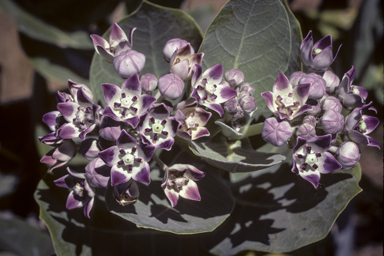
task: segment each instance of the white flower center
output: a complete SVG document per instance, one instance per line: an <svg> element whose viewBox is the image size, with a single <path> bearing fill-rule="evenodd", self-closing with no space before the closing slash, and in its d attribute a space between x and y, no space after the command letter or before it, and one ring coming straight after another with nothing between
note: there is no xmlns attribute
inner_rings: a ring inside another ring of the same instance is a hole
<svg viewBox="0 0 384 256"><path fill-rule="evenodd" d="M153 123L151 127L152 127L152 132L156 134L161 134L164 128L160 121L156 120L155 123Z"/></svg>
<svg viewBox="0 0 384 256"><path fill-rule="evenodd" d="M132 100L131 100L127 97L123 98L123 96L120 101L121 103L121 107L125 108L129 108L128 109L132 106L133 103Z"/></svg>
<svg viewBox="0 0 384 256"><path fill-rule="evenodd" d="M367 126L363 119L361 119L358 124L358 126L359 132L364 133L366 132Z"/></svg>
<svg viewBox="0 0 384 256"><path fill-rule="evenodd" d="M306 163L311 166L316 163L317 163L317 160L316 153L309 153L311 154L307 154L305 158L305 163Z"/></svg>
<svg viewBox="0 0 384 256"><path fill-rule="evenodd" d="M314 48L312 54L315 56L322 52L322 49L316 48Z"/></svg>
<svg viewBox="0 0 384 256"><path fill-rule="evenodd" d="M134 164L135 157L131 154L130 153L126 153L125 155L121 157L122 160L125 166L132 165Z"/></svg>
<svg viewBox="0 0 384 256"><path fill-rule="evenodd" d="M215 91L216 89L215 85L207 83L205 86L205 91L212 95Z"/></svg>
<svg viewBox="0 0 384 256"><path fill-rule="evenodd" d="M195 128L196 122L195 118L193 116L189 115L187 119L186 118L185 123L188 129Z"/></svg>
<svg viewBox="0 0 384 256"><path fill-rule="evenodd" d="M283 98L281 102L282 102L285 108L294 106L294 101L292 96L287 96Z"/></svg>
<svg viewBox="0 0 384 256"><path fill-rule="evenodd" d="M76 184L73 188L73 190L76 195L80 197L83 197L84 195L84 186L81 184L80 183L76 183Z"/></svg>

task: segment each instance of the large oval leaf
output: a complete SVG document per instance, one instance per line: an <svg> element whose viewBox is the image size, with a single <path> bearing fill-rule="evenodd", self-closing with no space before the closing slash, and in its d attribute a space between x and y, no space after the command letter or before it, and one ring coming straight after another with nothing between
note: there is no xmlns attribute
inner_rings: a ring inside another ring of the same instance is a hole
<svg viewBox="0 0 384 256"><path fill-rule="evenodd" d="M179 234L191 234L209 232L213 230L223 222L230 214L234 206L233 198L230 189L222 182L218 171L214 168L200 161L194 162L189 161L189 163L194 165L200 170L205 172L206 176L197 183L202 200L198 202L180 198L176 207L172 208L161 187L163 173L156 169L151 170L151 184L147 186L141 186L139 200L134 204L129 206L123 207L118 204L112 196L112 189L108 188L106 196L106 203L110 211L134 223L139 227L149 228ZM176 161L180 162L180 155Z"/></svg>
<svg viewBox="0 0 384 256"><path fill-rule="evenodd" d="M169 72L169 64L164 59L162 50L166 42L173 38L181 38L189 42L197 50L202 40L201 30L191 16L180 10L163 7L147 2L143 2L140 8L130 16L117 23L128 35L131 28L137 27L133 37L133 50L143 53L146 57L146 64L141 74L150 73L155 74L158 78ZM124 81L115 71L112 64L105 61L102 57L95 53L91 66L90 73L90 86L97 99L103 101L103 93L101 87L101 83L111 83L120 86ZM110 29L102 36L108 40Z"/></svg>
<svg viewBox="0 0 384 256"><path fill-rule="evenodd" d="M345 208L351 199L359 193L361 189L358 184L361 178L361 170L359 166L347 171L337 171L331 174L322 175L321 180L322 186L317 190L308 182L290 172L291 166L286 163L279 166L275 166L258 172L254 172L252 176L235 184L233 190L237 204L233 212L227 222L216 230L209 237L202 237L202 241L210 252L216 255L234 255L244 250L252 250L268 252L288 252L323 239L329 232L336 219Z"/></svg>
<svg viewBox="0 0 384 256"><path fill-rule="evenodd" d="M260 93L266 91L270 91L278 73L283 72L287 70L291 52L292 38L298 35L291 33L290 20L286 9L280 0L231 0L223 7L206 32L204 39L199 51L205 53L203 61L203 67L208 68L219 63L223 65L225 72L233 68L239 69L245 74L245 81L253 84L256 90L254 96L258 105L258 110L254 113L257 115L270 112L265 108L266 104Z"/></svg>
<svg viewBox="0 0 384 256"><path fill-rule="evenodd" d="M232 142L227 141L225 137L221 135L218 135L207 142L202 143L191 141L190 146L191 151L196 155L200 157L210 164L224 170L228 171L232 173L251 172L267 168L280 163L286 158L282 155L273 153L256 152L249 144L247 139L240 140Z"/></svg>
<svg viewBox="0 0 384 256"><path fill-rule="evenodd" d="M146 229L139 229L133 224L107 211L103 197L97 196L94 207L91 212L91 220L84 217L82 209L76 209L69 211L65 208L65 204L68 193L68 190L55 186L52 181L62 176L57 173L47 173L43 179L39 183L35 195L35 199L39 205L40 209L40 217L46 224L50 232L56 254L60 256L75 255L91 255L95 256L114 255L199 255L201 249L198 245L198 236L183 236Z"/></svg>

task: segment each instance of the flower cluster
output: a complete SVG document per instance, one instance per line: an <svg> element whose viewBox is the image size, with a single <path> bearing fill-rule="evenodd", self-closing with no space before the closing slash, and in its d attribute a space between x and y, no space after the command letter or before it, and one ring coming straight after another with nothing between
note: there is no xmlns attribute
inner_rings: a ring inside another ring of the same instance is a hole
<svg viewBox="0 0 384 256"><path fill-rule="evenodd" d="M52 170L67 165L78 153L89 161L82 172L75 172L67 167L68 174L56 180L54 184L71 190L67 202L67 209L84 207L84 215L89 218L94 201L96 189L111 186L116 203L124 206L135 202L140 196L140 183L149 184L151 180L150 175L150 162L155 161L164 171L164 180L161 186L173 207L177 205L179 196L192 200L200 201L200 194L196 183L206 175L192 165L180 163L167 167L155 153L157 149L171 150L177 136L186 140L193 140L210 135L206 125L212 115L210 109L222 116L225 109L239 120L255 110L256 104L252 95L254 91L252 85L243 83L244 75L238 70L229 70L223 79L223 67L219 64L204 71L201 66L204 53L196 53L189 43L180 39L170 39L163 48L164 59L170 63L170 73L158 78L153 74L140 74L145 64L145 57L142 53L132 50L132 37L135 27L131 30L129 36L115 23L111 29L109 42L97 35L91 35L96 52L114 65L116 72L126 80L120 85L105 83L101 85L104 95L104 101L101 106L96 103L93 93L86 85L68 80L69 93L60 92L56 94L57 110L48 113L43 116L43 121L52 132L39 138L41 142L54 147L40 161L50 165ZM226 102L235 99L237 109L229 110ZM191 80L191 88L185 89L185 84ZM179 101L173 105L167 99Z"/></svg>
<svg viewBox="0 0 384 256"><path fill-rule="evenodd" d="M340 169L347 170L357 165L360 158L360 149L355 143L368 146L380 147L379 143L368 135L379 125L379 119L365 114L369 110L376 111L371 103L366 102L368 94L364 87L353 85L355 70L354 66L340 79L335 74L327 69L338 55L333 56L331 36L328 36L313 44L312 33L310 32L301 44L301 55L302 61L310 73L306 73L299 71L292 74L289 80L283 73L279 74L273 86L272 92L265 92L261 94L265 99L268 107L276 116L266 119L263 127L262 136L264 140L276 146L280 146L288 142L297 144L293 147L293 164L292 171L311 183L316 189L319 185L320 174L330 173ZM345 137L349 139L342 142Z"/></svg>

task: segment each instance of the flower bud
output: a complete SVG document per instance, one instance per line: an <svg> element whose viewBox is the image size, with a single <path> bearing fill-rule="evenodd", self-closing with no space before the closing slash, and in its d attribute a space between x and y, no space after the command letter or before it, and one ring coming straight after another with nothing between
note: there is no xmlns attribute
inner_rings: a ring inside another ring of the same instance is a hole
<svg viewBox="0 0 384 256"><path fill-rule="evenodd" d="M183 47L188 44L188 42L184 40L177 38L175 38L168 41L167 42L164 47L163 50L164 57L167 62L169 62L173 55L175 51ZM192 54L194 54L193 52Z"/></svg>
<svg viewBox="0 0 384 256"><path fill-rule="evenodd" d="M240 107L236 98L233 98L229 100L224 103L224 109L230 114L235 114L238 110Z"/></svg>
<svg viewBox="0 0 384 256"><path fill-rule="evenodd" d="M182 79L176 75L171 73L160 78L158 84L159 89L162 95L170 99L176 99L181 96L182 93L184 88L184 83Z"/></svg>
<svg viewBox="0 0 384 256"><path fill-rule="evenodd" d="M326 91L326 83L324 79L321 76L314 73L312 73L304 76L299 80L299 84L302 84L309 83L310 85L309 93L308 98L311 99L318 99L322 98Z"/></svg>
<svg viewBox="0 0 384 256"><path fill-rule="evenodd" d="M321 111L321 109L320 105L317 100L309 99L308 99L306 103L306 104L311 106L313 108L309 110L305 113L307 114L315 116L316 115Z"/></svg>
<svg viewBox="0 0 384 256"><path fill-rule="evenodd" d="M338 162L342 165L342 169L344 170L348 170L356 166L358 163L360 159L360 155L361 155L359 147L353 142L347 141L349 142L343 142L338 149L336 153Z"/></svg>
<svg viewBox="0 0 384 256"><path fill-rule="evenodd" d="M290 77L290 82L292 85L294 87L299 84L300 79L307 74L303 73L305 72L298 71L293 73L292 73Z"/></svg>
<svg viewBox="0 0 384 256"><path fill-rule="evenodd" d="M245 112L249 114L250 113L256 109L256 100L251 96L244 96L240 101L240 105L244 111Z"/></svg>
<svg viewBox="0 0 384 256"><path fill-rule="evenodd" d="M251 85L253 84L247 83L243 83L240 88L241 93L242 92L247 92L251 97L254 94L255 90L255 88Z"/></svg>
<svg viewBox="0 0 384 256"><path fill-rule="evenodd" d="M322 77L326 82L326 92L330 94L333 93L335 93L335 91L338 86L340 82L340 81L339 77L332 72L327 70L328 71L325 71Z"/></svg>
<svg viewBox="0 0 384 256"><path fill-rule="evenodd" d="M128 50L123 52L119 55L113 59L113 64L116 71L122 78L127 78L132 75L140 73L144 67L145 63L145 55L136 51L132 50Z"/></svg>
<svg viewBox="0 0 384 256"><path fill-rule="evenodd" d="M148 73L148 74L143 74L140 80L140 84L142 88L145 92L151 92L155 90L157 86L158 81L155 75L153 74Z"/></svg>
<svg viewBox="0 0 384 256"><path fill-rule="evenodd" d="M334 110L340 113L341 113L342 109L342 106L340 100L335 97L331 96L330 96L326 98L321 102L322 109L325 111L333 109Z"/></svg>
<svg viewBox="0 0 384 256"><path fill-rule="evenodd" d="M266 119L263 126L262 134L262 138L267 142L275 146L279 147L289 140L293 133L290 124L286 121L280 121L276 118L273 117Z"/></svg>
<svg viewBox="0 0 384 256"><path fill-rule="evenodd" d="M320 120L321 125L324 130L327 134L335 134L343 130L344 124L344 116L340 113L334 110L326 110Z"/></svg>
<svg viewBox="0 0 384 256"><path fill-rule="evenodd" d="M308 123L303 123L303 124L299 126L296 132L296 135L305 139L308 140L314 137L316 137L316 134L315 127L311 125Z"/></svg>
<svg viewBox="0 0 384 256"><path fill-rule="evenodd" d="M315 117L311 115L308 115L304 117L303 122L303 123L307 123L313 126L314 127L316 127L317 121Z"/></svg>
<svg viewBox="0 0 384 256"><path fill-rule="evenodd" d="M98 157L98 152L99 154L100 150L97 145L97 140L92 138L88 139L85 139L85 140L81 142L79 150L83 157L90 161Z"/></svg>
<svg viewBox="0 0 384 256"><path fill-rule="evenodd" d="M240 86L244 81L244 75L240 70L236 69L231 69L225 73L225 78L231 86Z"/></svg>

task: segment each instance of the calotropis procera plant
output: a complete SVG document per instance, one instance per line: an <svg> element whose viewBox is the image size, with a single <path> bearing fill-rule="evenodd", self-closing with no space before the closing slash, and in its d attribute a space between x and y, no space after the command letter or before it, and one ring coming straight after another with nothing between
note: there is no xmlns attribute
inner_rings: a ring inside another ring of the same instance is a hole
<svg viewBox="0 0 384 256"><path fill-rule="evenodd" d="M361 174L358 164L361 153L358 144L380 147L379 143L369 136L379 123L378 118L368 115L374 108L367 100L367 91L361 86L352 85L355 71L353 66L341 79L329 69L337 54L333 54L331 35L314 44L311 31L302 41L300 27L284 1L276 0L232 0L225 5L208 29L204 37L191 17L179 10L166 8L144 1L133 14L117 23L103 36L91 35L96 50L90 73L90 86L68 80L69 93L57 92L57 109L43 115L43 121L52 132L40 137L40 141L53 148L40 160L50 166L50 172L40 183L35 196L41 207L41 215L48 225L59 255L82 252L88 247L95 253L124 254L127 247L134 247L139 233L162 238L160 231L182 234L206 233L201 240L198 235L179 237L188 253L206 250L215 255L233 255L245 250L276 252L290 251L322 239L329 231L338 215L360 190L358 183ZM102 245L105 238L113 240L114 246L106 252ZM82 237L75 241L63 234L77 232ZM308 74L298 69L301 59ZM146 248L140 248L140 253L146 254ZM136 229L126 222L136 223ZM151 232L140 227L156 230Z"/></svg>

